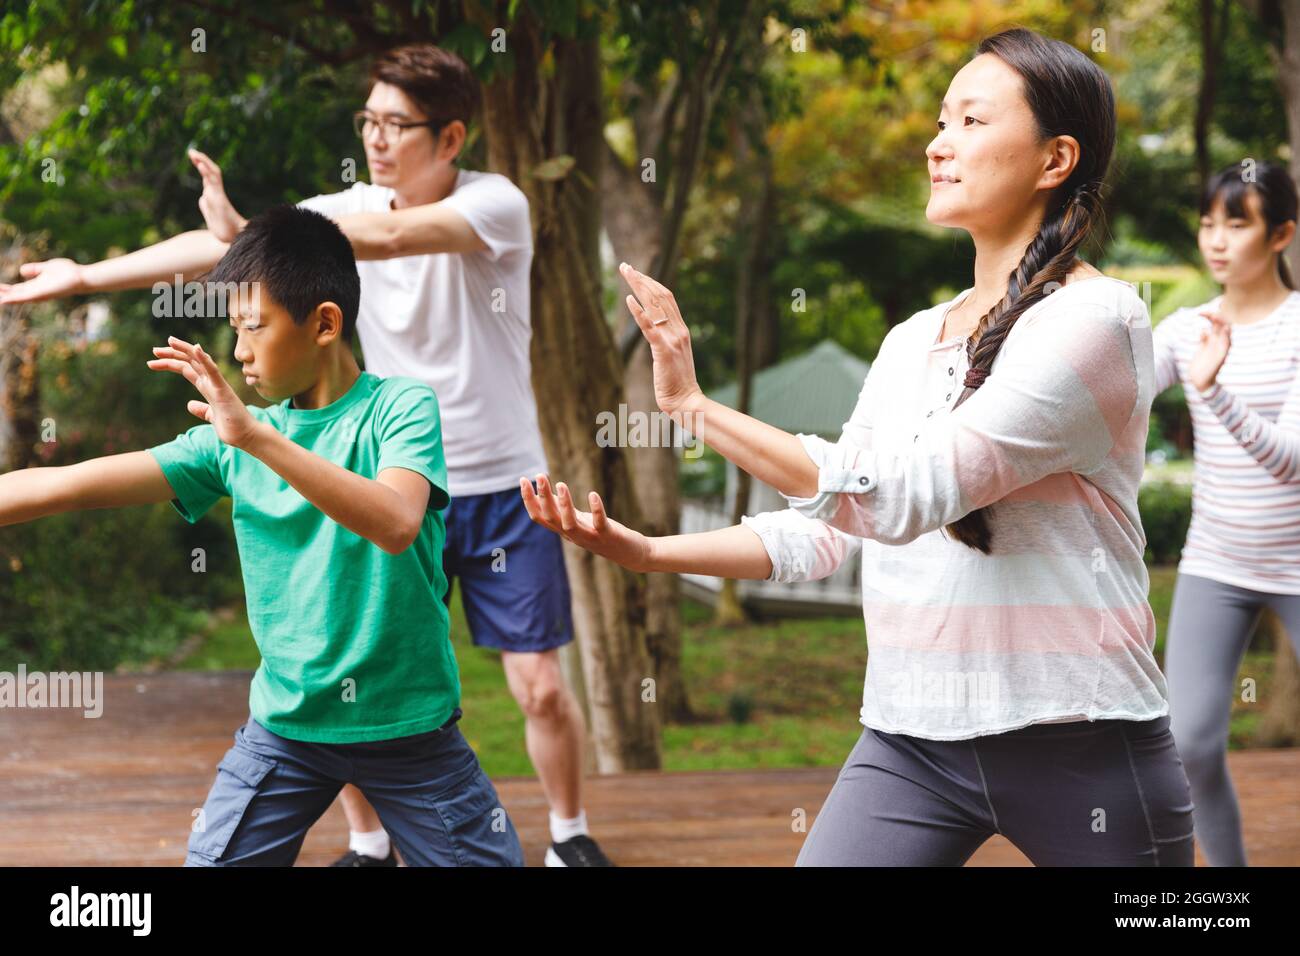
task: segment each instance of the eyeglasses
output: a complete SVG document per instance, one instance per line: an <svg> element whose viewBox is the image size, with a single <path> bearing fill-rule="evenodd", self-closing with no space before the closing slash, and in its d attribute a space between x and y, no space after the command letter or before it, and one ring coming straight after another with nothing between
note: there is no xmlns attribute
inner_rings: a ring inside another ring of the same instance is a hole
<svg viewBox="0 0 1300 956"><path fill-rule="evenodd" d="M381 128L384 141L400 142L402 130L419 127L429 127L436 137L446 122L430 121L403 123L392 120L385 120L363 111L359 111L353 114L354 128L358 136L364 140L371 136L377 128Z"/></svg>

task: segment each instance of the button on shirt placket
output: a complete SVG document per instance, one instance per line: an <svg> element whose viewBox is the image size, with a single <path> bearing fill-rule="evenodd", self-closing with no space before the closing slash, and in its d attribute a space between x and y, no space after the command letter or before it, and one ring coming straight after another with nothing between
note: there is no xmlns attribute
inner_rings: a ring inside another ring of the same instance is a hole
<svg viewBox="0 0 1300 956"><path fill-rule="evenodd" d="M957 376L960 364L960 356L965 345L964 339L943 350L952 354L945 355L936 351L931 353L931 361L939 363L942 367L946 362L946 374L936 378L935 387L944 389L943 403L926 412L925 419L930 420L937 411L950 411L952 401L957 391ZM914 443L919 440L919 431L914 436Z"/></svg>

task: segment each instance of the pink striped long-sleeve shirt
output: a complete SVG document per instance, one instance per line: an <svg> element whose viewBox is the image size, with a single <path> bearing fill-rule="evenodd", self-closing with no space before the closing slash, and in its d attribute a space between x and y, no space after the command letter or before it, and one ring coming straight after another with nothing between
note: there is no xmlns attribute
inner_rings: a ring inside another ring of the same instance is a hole
<svg viewBox="0 0 1300 956"><path fill-rule="evenodd" d="M1167 713L1166 686L1153 655L1155 633L1137 502L1154 382L1151 326L1146 306L1128 283L1100 276L1070 282L1028 309L1008 335L984 385L954 411L967 366L964 338L939 339L947 309L965 295L918 313L888 333L838 442L799 435L819 471L819 493L811 499L790 498L791 508L742 519L762 539L773 565L772 581L823 578L861 545L863 601L869 651L860 722L875 729L933 739L964 739L1038 723L1109 718L1147 719ZM984 555L946 535L942 527L983 505L991 505L992 554Z"/></svg>
<svg viewBox="0 0 1300 956"><path fill-rule="evenodd" d="M1160 322L1154 332L1157 393L1181 381L1194 428L1195 466L1192 519L1179 563L1179 571L1262 592L1300 594L1300 292L1292 292L1274 312L1257 322L1232 326L1232 344L1213 385L1202 393L1188 379L1188 367L1200 347L1200 333L1210 322L1198 313L1200 309L1218 310L1222 296L1197 307L1178 310Z"/></svg>

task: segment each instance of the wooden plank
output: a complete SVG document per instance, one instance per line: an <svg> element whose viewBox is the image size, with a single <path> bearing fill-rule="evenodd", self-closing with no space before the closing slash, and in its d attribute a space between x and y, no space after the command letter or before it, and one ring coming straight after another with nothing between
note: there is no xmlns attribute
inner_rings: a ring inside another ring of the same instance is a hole
<svg viewBox="0 0 1300 956"><path fill-rule="evenodd" d="M0 865L180 865L193 813L203 803L219 760L247 715L248 671L106 676L103 717L87 720L80 711L53 709L0 709ZM835 779L837 767L747 771L642 772L589 777L584 798L595 834L613 859L626 866L789 866L794 862L805 835L792 829L792 810L802 808L810 825ZM1300 858L1300 750L1255 750L1228 755L1245 821L1248 854L1253 865L1296 865ZM546 802L536 778L504 778L493 781L519 831L529 865L540 865L548 842ZM346 849L347 825L337 802L309 833L297 865L326 865ZM974 866L1028 866L1025 857L1002 836L994 836L969 861Z"/></svg>

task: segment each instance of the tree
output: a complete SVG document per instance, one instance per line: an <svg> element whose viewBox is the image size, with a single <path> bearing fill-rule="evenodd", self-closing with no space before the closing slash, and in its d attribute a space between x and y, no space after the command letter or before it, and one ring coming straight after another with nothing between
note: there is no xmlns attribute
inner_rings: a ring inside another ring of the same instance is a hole
<svg viewBox="0 0 1300 956"><path fill-rule="evenodd" d="M36 339L30 328L28 307L0 309L0 473L29 467L34 459L34 451L39 435L39 380L37 372ZM22 236L15 236L0 252L0 276L6 276L8 282L17 279L17 267L24 260Z"/></svg>
<svg viewBox="0 0 1300 956"><path fill-rule="evenodd" d="M616 200L605 204L604 223L617 258L631 263L670 287L674 285L688 206L705 160L715 107L730 83L735 83L739 49L761 43L764 17L756 0L714 0L703 5L619 3L616 36L636 36L639 42L625 46L614 67L621 75L617 97L633 133L624 156L604 141L603 192ZM681 595L678 575L651 575L647 585L647 644L666 719L687 721L692 714L681 670ZM645 533L659 536L679 533L681 515L677 448L654 446L628 449ZM639 329L618 298L620 352L625 362L625 388L629 414L657 416L650 356Z"/></svg>
<svg viewBox="0 0 1300 956"><path fill-rule="evenodd" d="M623 397L621 367L612 332L602 312L599 279L591 259L599 224L600 138L602 134L597 23L588 17L565 23L560 36L543 26L557 20L539 16L531 7L519 7L507 33L513 68L494 77L484 89L484 119L490 166L514 180L528 195L536 232L532 280L534 389L548 458L575 491L596 490L619 519L639 528L642 521L624 449L601 446L594 441L593 426L599 412L617 407ZM565 548L598 768L604 772L660 765L659 714L645 682L651 675L645 638L646 580L565 542ZM491 12L467 2L467 14L483 28L491 23ZM567 155L573 163L555 163Z"/></svg>
<svg viewBox="0 0 1300 956"><path fill-rule="evenodd" d="M3 182L6 216L33 226L44 218L65 250L79 257L99 256L113 246L132 247L195 224L195 185L185 182L183 147L193 138L227 145L217 156L249 209L339 186L338 170L360 152L347 119L370 58L391 46L416 40L435 41L462 54L484 81L484 135L489 166L514 178L532 202L536 245L532 282L534 384L547 454L557 474L579 489L596 489L620 517L635 525L640 521L624 451L595 445L595 411L616 407L622 396L622 368L604 316L593 261L599 229L599 63L596 46L603 5L572 0L298 2L272 6L187 0L180 4L143 0L75 12L47 0L36 0L21 13L5 13L1 35L14 58L0 66L0 73L11 73L19 56L28 70L63 61L78 65L71 81L73 105L46 129L3 154L13 175ZM641 696L650 671L645 648L645 577L567 550L578 640L582 651L596 765L601 772L659 766L659 711ZM47 157L66 173L57 192L30 174ZM112 208L98 231L87 227L85 209ZM493 30L508 35L504 50L491 50ZM276 144L277 163L264 163L268 143Z"/></svg>

